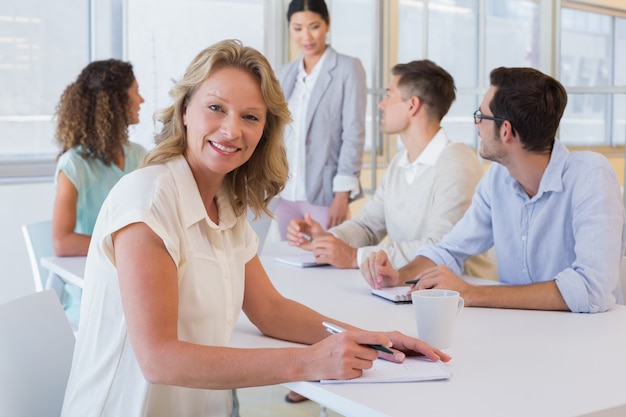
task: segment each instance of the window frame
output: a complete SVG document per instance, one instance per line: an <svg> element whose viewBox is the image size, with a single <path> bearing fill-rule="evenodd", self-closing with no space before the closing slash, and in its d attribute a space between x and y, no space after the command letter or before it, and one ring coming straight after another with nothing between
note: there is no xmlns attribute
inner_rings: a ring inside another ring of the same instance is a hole
<svg viewBox="0 0 626 417"><path fill-rule="evenodd" d="M89 48L88 55L90 60L110 58L123 59L126 33L124 10L130 0L86 0L89 5ZM567 7L610 14L613 19L626 16L626 11L599 7L583 0L567 1L537 0L540 8L540 49L539 70L558 77L560 68L560 9ZM376 29L379 41L373 47L378 52L374 64L375 69L368 94L375 105L384 93L388 75L386 69L390 68L397 54L397 46L393 46L393 41L398 39L392 24L397 17L397 1L376 0L372 3L379 18ZM268 58L275 67L287 62L289 41L285 13L288 0L280 1L264 0L264 26L270 29L265 40L266 50L271 51ZM7 159L0 162L0 183L38 182L52 179L56 163L56 156L37 156L31 158L19 159ZM371 152L365 162L372 171L372 182L367 191L372 192L377 186L377 168L384 166L396 149L391 139L380 134L378 123L379 116L376 106L372 104ZM475 95L478 101L488 86L484 86L484 17L487 0L477 0L479 9L478 83L476 87L459 88L458 95ZM626 85L607 87L566 87L568 94L626 94ZM624 145L612 146L594 146L584 147L604 153L609 149L613 155L617 152L626 153ZM423 50L428 52L427 22L422 22L426 33L423 40ZM426 8L429 0L423 0ZM609 124L612 130L614 121Z"/></svg>
<svg viewBox="0 0 626 417"><path fill-rule="evenodd" d="M87 54L89 61L111 57L121 59L123 52L123 10L126 0L85 0L87 4L88 16L88 47ZM26 183L52 181L56 166L57 155L50 155L47 151L45 155L36 155L26 158L6 158L0 161L0 184Z"/></svg>

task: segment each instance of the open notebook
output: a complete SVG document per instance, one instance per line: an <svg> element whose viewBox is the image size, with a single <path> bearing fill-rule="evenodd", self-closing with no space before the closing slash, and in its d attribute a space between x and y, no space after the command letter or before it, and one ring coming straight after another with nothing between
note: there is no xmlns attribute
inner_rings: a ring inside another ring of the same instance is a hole
<svg viewBox="0 0 626 417"><path fill-rule="evenodd" d="M362 376L358 378L347 380L321 380L320 383L369 383L392 382L410 382L447 379L451 378L451 373L447 367L440 361L435 362L423 357L407 357L403 363L396 363L380 359L374 360L372 369L364 370Z"/></svg>
<svg viewBox="0 0 626 417"><path fill-rule="evenodd" d="M378 289L372 289L371 292L372 294L385 299L393 302L397 304L403 304L412 303L411 296L409 292L411 286L401 286L397 287L390 287Z"/></svg>
<svg viewBox="0 0 626 417"><path fill-rule="evenodd" d="M329 264L323 263L317 263L313 254L308 252L307 254L297 255L286 255L277 257L276 261L290 265L299 267L303 268L324 266Z"/></svg>

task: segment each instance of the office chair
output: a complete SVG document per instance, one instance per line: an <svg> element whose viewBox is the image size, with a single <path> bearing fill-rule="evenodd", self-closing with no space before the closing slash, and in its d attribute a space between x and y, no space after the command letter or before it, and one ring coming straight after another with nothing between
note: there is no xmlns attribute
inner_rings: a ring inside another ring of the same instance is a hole
<svg viewBox="0 0 626 417"><path fill-rule="evenodd" d="M0 416L41 417L56 417L60 415L71 365L75 341L74 335L58 298L52 290L43 290L6 303L0 306Z"/></svg>
<svg viewBox="0 0 626 417"><path fill-rule="evenodd" d="M52 222L50 219L21 226L30 262L34 280L35 291L41 291L48 288L54 289L60 301L62 300L64 283L58 276L49 273L47 269L41 266L40 258L55 255L52 243Z"/></svg>

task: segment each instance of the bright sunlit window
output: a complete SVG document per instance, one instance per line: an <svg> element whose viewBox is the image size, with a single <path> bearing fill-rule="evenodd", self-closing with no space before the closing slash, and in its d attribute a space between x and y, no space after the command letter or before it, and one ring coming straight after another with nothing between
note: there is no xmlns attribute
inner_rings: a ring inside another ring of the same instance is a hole
<svg viewBox="0 0 626 417"><path fill-rule="evenodd" d="M543 17L552 0L327 0L332 18L330 42L340 52L360 58L366 70L368 87L367 130L366 163L374 167L390 160L398 147L378 133L378 102L384 91L391 67L399 62L428 58L445 67L457 81L457 99L442 123L453 139L476 147L477 138L471 115L478 105L487 87L489 71L498 66L529 66L541 69L551 68L568 89L569 103L561 125L560 138L568 145L595 146L623 146L626 136L626 43L626 19L625 15L562 7L551 22ZM288 0L138 0L21 0L0 2L0 162L0 181L52 174L58 150L53 142L54 128L53 114L62 91L91 59L120 58L132 62L145 103L140 111L141 122L130 130L131 139L151 148L154 128L151 116L155 110L169 104L168 91L195 54L208 45L225 38L236 38L264 52L273 64L280 65L285 57L280 52L288 40L285 15ZM545 42L545 34L555 35L554 42ZM550 27L559 27L555 34Z"/></svg>
<svg viewBox="0 0 626 417"><path fill-rule="evenodd" d="M89 60L89 20L88 1L66 0L56 0L52 3L39 0L21 0L0 3L0 92L0 165L0 176L19 173L25 170L36 171L39 162L53 159L58 152L53 142L54 127L52 117L61 92ZM11 172L2 172L8 165L12 167Z"/></svg>
<svg viewBox="0 0 626 417"><path fill-rule="evenodd" d="M154 128L152 117L154 111L169 105L169 91L175 81L182 77L184 70L194 57L203 49L218 41L229 38L238 39L245 45L253 47L262 52L264 48L264 9L262 0L214 0L208 1L186 0L133 0L127 2L126 57L132 64L140 89L140 93L145 99L140 112L140 125L132 126L129 133L132 140L142 144L148 149L152 147Z"/></svg>

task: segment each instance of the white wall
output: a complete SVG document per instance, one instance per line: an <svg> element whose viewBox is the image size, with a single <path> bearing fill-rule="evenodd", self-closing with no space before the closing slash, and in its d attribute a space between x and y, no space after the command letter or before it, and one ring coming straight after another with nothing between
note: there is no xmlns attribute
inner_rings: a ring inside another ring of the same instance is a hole
<svg viewBox="0 0 626 417"><path fill-rule="evenodd" d="M51 218L55 190L52 181L49 182L16 184L0 184L0 303L25 295L34 291L32 274L20 225Z"/></svg>

